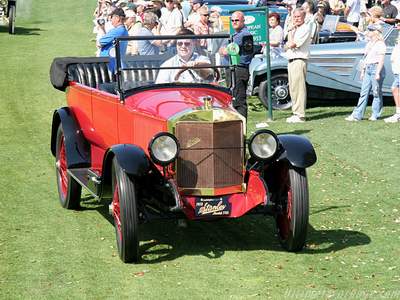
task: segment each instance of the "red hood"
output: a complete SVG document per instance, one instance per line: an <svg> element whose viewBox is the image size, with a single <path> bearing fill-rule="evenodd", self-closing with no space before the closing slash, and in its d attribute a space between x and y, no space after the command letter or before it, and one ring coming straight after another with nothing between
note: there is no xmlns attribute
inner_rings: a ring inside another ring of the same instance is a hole
<svg viewBox="0 0 400 300"><path fill-rule="evenodd" d="M192 108L203 106L203 102L201 99L206 96L211 96L213 100L213 107L227 107L231 102L231 97L228 93L216 89L206 88L159 88L140 92L127 98L125 102L126 108L138 111L167 120L171 117L182 111Z"/></svg>

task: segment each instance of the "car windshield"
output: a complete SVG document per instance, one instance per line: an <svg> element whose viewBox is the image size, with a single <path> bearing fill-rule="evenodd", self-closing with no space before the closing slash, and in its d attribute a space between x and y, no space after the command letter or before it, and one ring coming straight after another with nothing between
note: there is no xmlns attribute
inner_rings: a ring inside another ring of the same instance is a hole
<svg viewBox="0 0 400 300"><path fill-rule="evenodd" d="M143 35L139 36L118 38L116 41L116 69L121 92L144 86L176 83L189 84L209 84L221 86L229 88L229 81L228 71L231 64L231 56L225 55L219 50L229 45L230 36L226 34L210 35L196 36L192 35L170 36L163 36Z"/></svg>

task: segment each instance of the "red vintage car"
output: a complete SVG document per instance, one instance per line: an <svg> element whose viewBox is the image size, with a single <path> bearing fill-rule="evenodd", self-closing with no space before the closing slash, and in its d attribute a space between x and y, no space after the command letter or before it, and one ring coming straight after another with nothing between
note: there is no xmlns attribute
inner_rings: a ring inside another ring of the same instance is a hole
<svg viewBox="0 0 400 300"><path fill-rule="evenodd" d="M220 43L230 39L229 35L209 36L201 38L192 36L162 37L170 44L167 52L156 55L122 55L124 44L141 40L150 41L149 37L124 37L116 40L116 58L76 58L55 58L51 68L51 82L57 88L66 92L67 106L54 111L51 138L51 152L55 156L59 197L62 208L77 209L80 205L82 186L97 198L110 200L110 212L114 219L119 255L124 262L136 262L140 260L140 223L158 218L185 218L198 221L223 218L237 218L249 213L270 214L275 218L281 244L289 251L300 251L305 244L309 211L309 204L306 168L316 163L316 155L312 145L305 137L286 134L280 136L267 129L258 130L246 140L246 121L232 106L232 85L235 65L230 65L219 53ZM253 50L229 44L230 56ZM190 47L192 63L182 61L181 52L183 47ZM110 72L110 64L115 65L116 73ZM172 82L165 82L166 78L172 78ZM204 40L208 45L204 49Z"/></svg>

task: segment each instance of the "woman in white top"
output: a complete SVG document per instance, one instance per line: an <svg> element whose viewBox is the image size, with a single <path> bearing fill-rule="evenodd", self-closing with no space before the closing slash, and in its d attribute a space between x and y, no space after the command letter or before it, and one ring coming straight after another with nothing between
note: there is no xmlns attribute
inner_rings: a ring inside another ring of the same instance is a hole
<svg viewBox="0 0 400 300"><path fill-rule="evenodd" d="M269 37L270 47L271 57L276 57L280 55L282 51L282 48L284 36L283 28L280 25L280 15L277 13L270 13L268 18L269 24Z"/></svg>
<svg viewBox="0 0 400 300"><path fill-rule="evenodd" d="M382 87L383 81L385 76L384 63L386 48L382 35L382 26L378 25L369 25L367 34L368 42L366 45L364 57L364 62L361 70L360 77L362 81L361 90L359 100L351 115L345 118L348 121L358 121L362 119L365 113L366 107L368 103L368 99L371 89L373 95L372 110L372 114L369 120L372 121L376 121L381 115L383 106Z"/></svg>
<svg viewBox="0 0 400 300"><path fill-rule="evenodd" d="M393 123L400 122L400 36L397 40L397 43L394 48L391 57L392 69L394 77L394 80L392 86L392 93L393 95L396 108L396 111L394 115L383 120L387 123Z"/></svg>

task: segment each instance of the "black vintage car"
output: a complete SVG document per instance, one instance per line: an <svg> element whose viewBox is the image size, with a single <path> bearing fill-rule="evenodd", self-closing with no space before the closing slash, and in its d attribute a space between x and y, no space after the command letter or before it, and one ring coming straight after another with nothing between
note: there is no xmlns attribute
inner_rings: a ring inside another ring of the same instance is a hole
<svg viewBox="0 0 400 300"><path fill-rule="evenodd" d="M9 34L14 34L15 32L15 27L16 7L16 0L0 0L0 17L6 17L8 21L8 28Z"/></svg>

